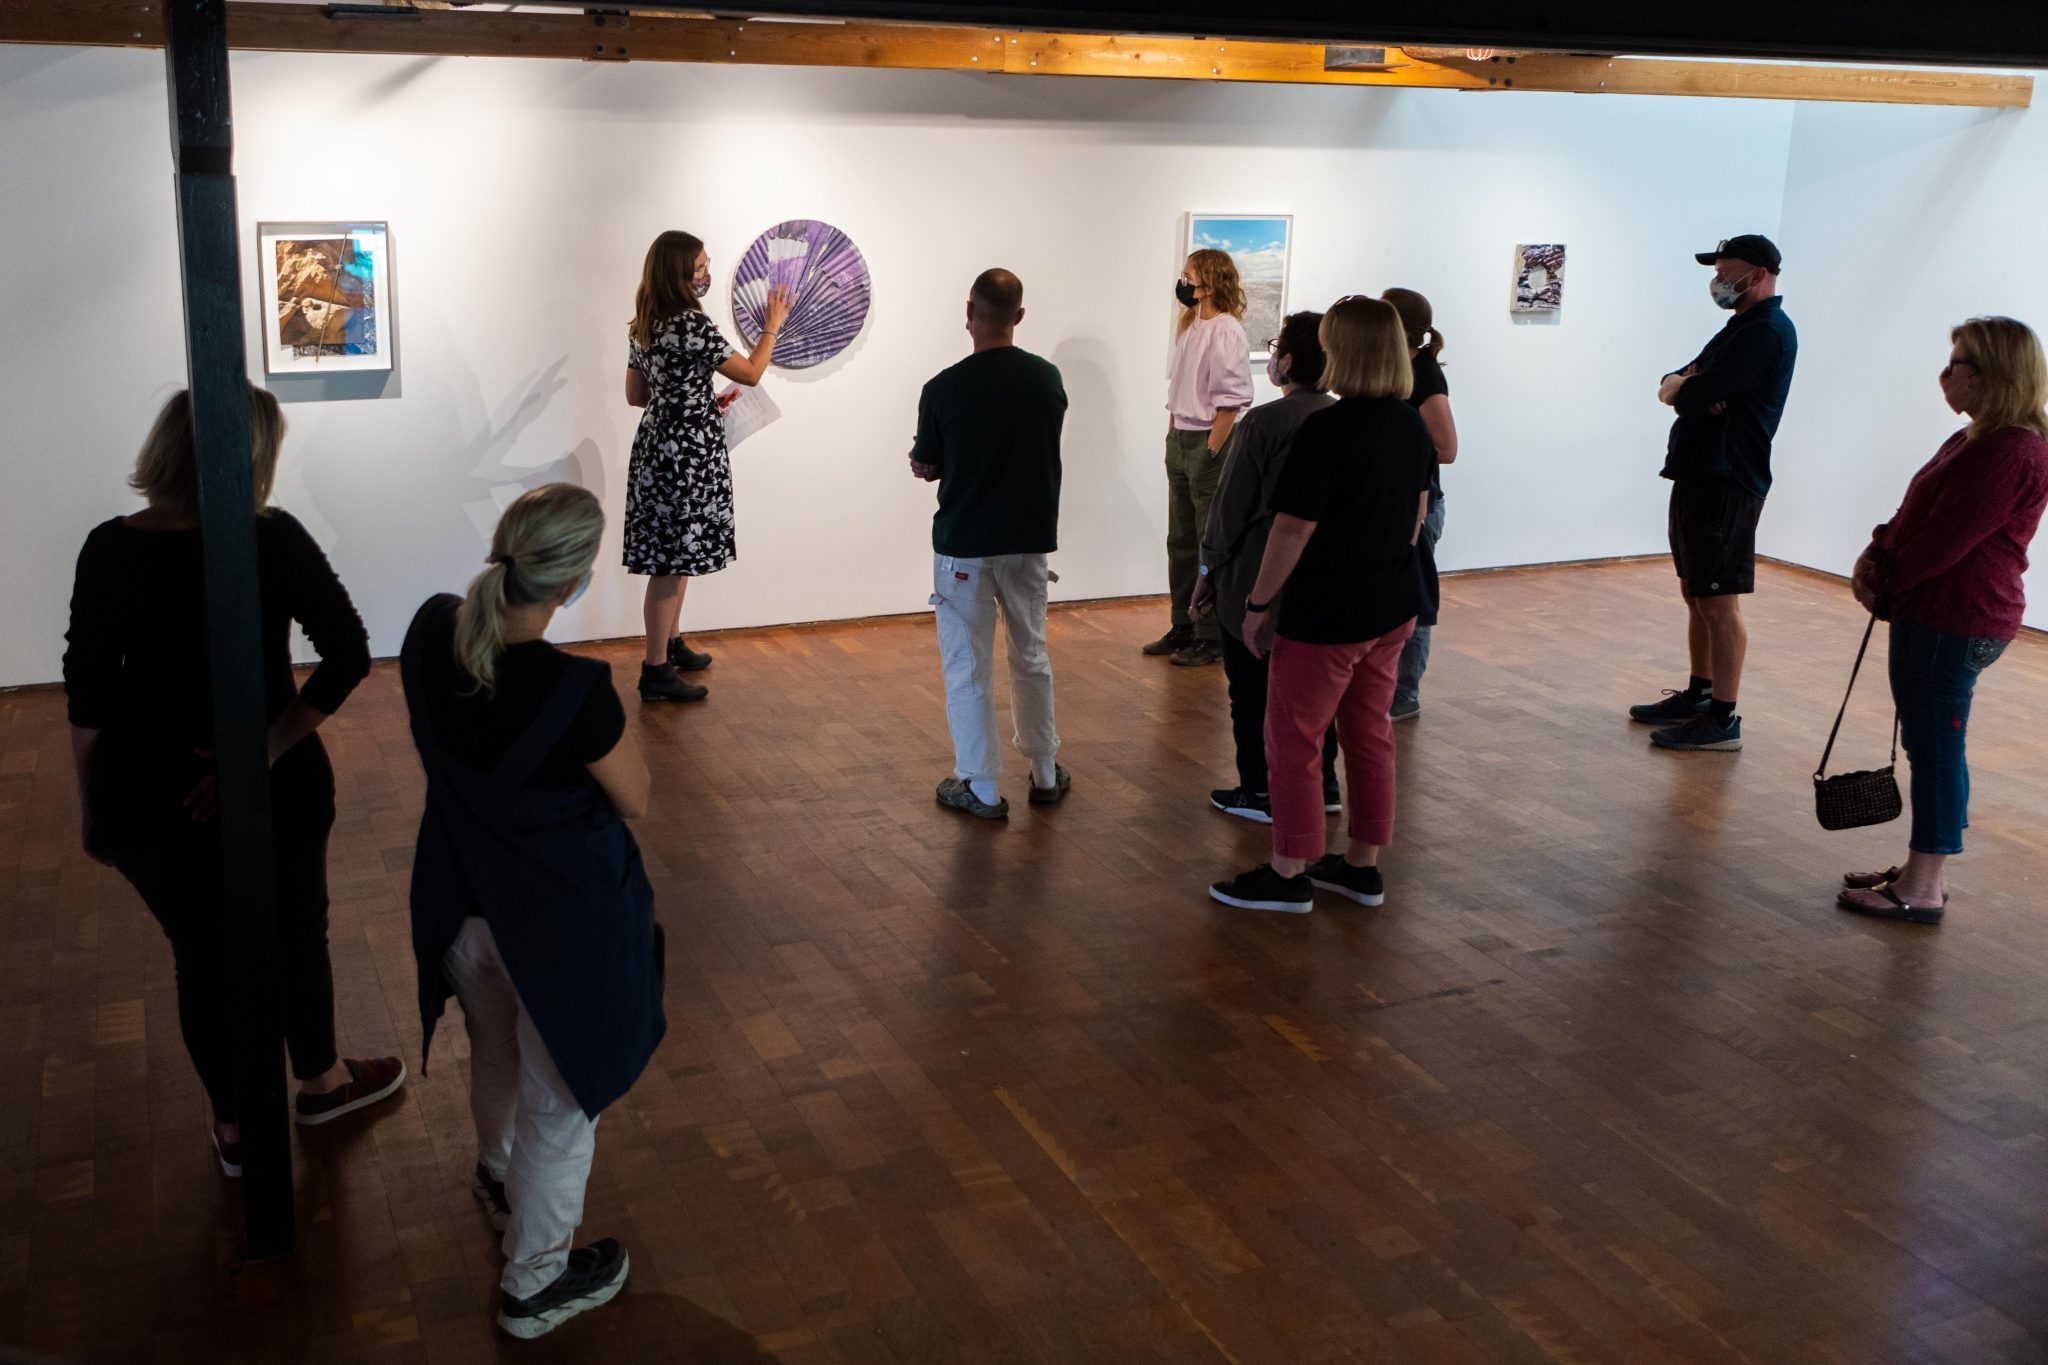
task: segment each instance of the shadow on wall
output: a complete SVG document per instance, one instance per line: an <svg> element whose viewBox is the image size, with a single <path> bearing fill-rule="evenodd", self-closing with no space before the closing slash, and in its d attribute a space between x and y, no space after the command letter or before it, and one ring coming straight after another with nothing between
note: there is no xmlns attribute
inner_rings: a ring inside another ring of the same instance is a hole
<svg viewBox="0 0 2048 1365"><path fill-rule="evenodd" d="M1069 404L1062 437L1063 479L1059 544L1093 549L1125 543L1134 535L1150 535L1154 529L1149 508L1163 501L1163 476L1141 491L1131 485L1133 468L1158 471L1142 459L1134 464L1124 459L1123 440L1115 419L1119 387L1114 350L1098 337L1080 336L1060 340L1050 358L1061 373ZM1163 541L1159 559L1163 576Z"/></svg>
<svg viewBox="0 0 2048 1365"><path fill-rule="evenodd" d="M403 450L319 450L305 479L315 514L337 531L328 551L364 612L373 640L394 641L401 637L414 607L434 592L461 591L483 563L499 514L521 492L553 481L577 483L606 499L605 465L595 442L587 439L559 457L539 465L512 464L507 458L525 432L569 384L563 373L570 359L566 355L524 379L512 394L495 404L480 429L465 433L456 393L451 391L428 413L415 412L412 429L426 434ZM406 619L376 620L393 602ZM471 376L471 395L477 408L485 406Z"/></svg>

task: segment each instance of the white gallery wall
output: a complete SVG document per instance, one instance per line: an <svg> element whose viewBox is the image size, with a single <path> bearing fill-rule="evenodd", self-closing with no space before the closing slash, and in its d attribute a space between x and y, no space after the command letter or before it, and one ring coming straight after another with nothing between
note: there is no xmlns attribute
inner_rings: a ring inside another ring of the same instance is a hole
<svg viewBox="0 0 2048 1365"><path fill-rule="evenodd" d="M247 289L258 220L383 219L391 223L400 367L384 397L295 403L276 499L310 525L357 598L379 654L390 654L425 593L460 588L480 565L497 510L526 485L568 477L594 488L617 517L636 414L622 402L626 319L646 242L676 226L707 238L714 260L713 317L730 326L725 280L748 240L784 217L822 217L852 234L874 274L876 308L857 348L819 370L770 378L785 418L735 453L740 562L693 588L685 622L694 629L917 611L926 604L931 491L904 470L919 385L964 352L960 307L973 274L998 263L1024 277L1029 315L1020 341L1061 365L1071 397L1057 593L1068 599L1163 591L1163 373L1185 210L1295 214L1293 306L1405 284L1435 300L1462 435L1443 561L1461 568L1659 552L1665 543L1657 376L1688 358L1720 322L1688 253L1741 230L1779 234L1802 270L1834 252L1860 292L1882 286L1887 253L1780 227L1795 136L1829 127L1771 102L1349 90L640 64L236 54L233 70ZM8 479L0 557L13 600L0 622L0 685L56 678L73 555L90 525L135 505L121 484L150 415L184 374L162 62L155 53L8 47L0 51L0 226L5 238L0 378ZM1800 424L1893 382L1831 367L1813 319L1817 290L1787 272L1808 346L1792 414ZM1562 319L1519 323L1507 311L1516 242L1564 241L1571 251ZM603 573L558 633L591 639L637 633L639 580ZM1967 170L1930 147L1927 199ZM1999 240L2018 256L2026 220L2013 214ZM1862 109L1824 112L1851 138ZM1875 291L1856 301L1873 321L1886 301ZM1884 241L1915 238L1901 220L1883 225ZM1920 113L1912 128L1968 124ZM1934 364L1908 346L1911 377Z"/></svg>
<svg viewBox="0 0 2048 1365"><path fill-rule="evenodd" d="M1776 448L1774 489L1758 535L1762 551L1808 565L1847 574L1875 524L1891 516L1913 474L1964 421L1946 409L1936 379L1949 354L1951 326L1975 314L2006 314L2048 331L2048 227L2040 210L2048 163L2048 114L2039 109L2004 111L1805 105L1794 116L1783 223L1787 306L1801 331L1800 367ZM2027 624L2048 629L2048 540L2041 540L2028 579Z"/></svg>

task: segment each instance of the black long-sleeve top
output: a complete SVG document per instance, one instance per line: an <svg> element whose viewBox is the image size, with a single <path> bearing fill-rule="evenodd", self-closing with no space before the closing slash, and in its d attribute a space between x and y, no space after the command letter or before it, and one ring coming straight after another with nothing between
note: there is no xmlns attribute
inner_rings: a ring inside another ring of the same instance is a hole
<svg viewBox="0 0 2048 1365"><path fill-rule="evenodd" d="M198 530L143 530L114 518L93 529L78 558L63 667L70 722L77 727L114 732L130 740L125 749L183 754L212 745L212 715L201 542ZM318 544L294 517L274 508L256 518L266 719L275 720L297 695L323 713L332 714L368 673L370 658L366 631L360 616ZM321 658L302 691L296 685L290 654L290 626L299 622Z"/></svg>

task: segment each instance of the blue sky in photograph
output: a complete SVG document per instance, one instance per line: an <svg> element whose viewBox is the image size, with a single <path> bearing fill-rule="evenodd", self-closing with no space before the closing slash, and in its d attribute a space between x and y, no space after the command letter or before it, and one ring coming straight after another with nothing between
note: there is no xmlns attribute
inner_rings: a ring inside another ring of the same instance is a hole
<svg viewBox="0 0 2048 1365"><path fill-rule="evenodd" d="M1267 278L1277 280L1283 275L1289 223L1285 218L1230 218L1195 215L1191 237L1192 249L1217 249L1231 254L1245 279Z"/></svg>

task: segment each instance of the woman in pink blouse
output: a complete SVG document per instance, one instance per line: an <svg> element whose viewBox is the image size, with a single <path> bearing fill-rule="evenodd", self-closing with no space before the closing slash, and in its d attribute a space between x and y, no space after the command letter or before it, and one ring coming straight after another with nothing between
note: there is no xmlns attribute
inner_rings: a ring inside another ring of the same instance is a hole
<svg viewBox="0 0 2048 1365"><path fill-rule="evenodd" d="M1171 627L1163 637L1142 647L1146 655L1170 655L1176 665L1207 665L1221 660L1218 622L1212 613L1196 623L1188 614L1198 570L1201 538L1221 470L1221 452L1239 412L1251 403L1250 346L1241 321L1247 303L1235 265L1226 252L1207 249L1192 252L1176 285L1176 297L1182 307L1169 385L1166 460L1169 499L1167 544Z"/></svg>

